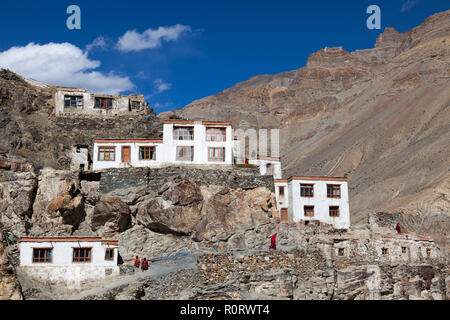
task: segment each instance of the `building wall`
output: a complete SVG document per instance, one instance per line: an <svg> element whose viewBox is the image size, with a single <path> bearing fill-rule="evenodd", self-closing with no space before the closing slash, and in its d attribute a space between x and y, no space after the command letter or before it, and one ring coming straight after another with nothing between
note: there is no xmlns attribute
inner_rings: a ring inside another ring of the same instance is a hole
<svg viewBox="0 0 450 320"><path fill-rule="evenodd" d="M349 209L348 186L347 181L342 181L328 180L324 181L318 180L293 180L288 183L289 195L288 205L290 213L293 217L293 221L296 222L303 220L316 220L331 224L336 228L346 228L350 227L350 214ZM341 198L327 198L327 184L337 184L341 185ZM302 183L314 185L314 197L310 198L306 197L301 197L300 186ZM314 206L314 217L304 217L304 206ZM329 217L329 206L339 206L339 217Z"/></svg>
<svg viewBox="0 0 450 320"><path fill-rule="evenodd" d="M117 246L108 244L102 244L100 240L95 242L89 241L75 241L71 242L20 242L20 266L27 266L82 266L86 265L97 266L112 267L117 266L117 262L118 250ZM32 262L33 248L53 248L52 253L52 262L43 264L35 263ZM73 254L73 249L78 247L85 247L92 248L92 261L88 263L76 263L72 262ZM105 254L106 248L114 248L114 261L109 261L105 260Z"/></svg>
<svg viewBox="0 0 450 320"><path fill-rule="evenodd" d="M114 276L119 274L119 267L117 266L118 252L118 245L104 244L100 241L93 242L91 241L70 241L66 242L22 242L19 244L20 252L20 267L21 271L31 276L55 282L64 282L69 288L78 288L82 282L101 279L110 276ZM52 248L52 263L33 263L32 259L33 253L33 248ZM92 248L91 257L91 262L85 263L80 263L72 262L73 249L77 247L88 247ZM105 256L106 248L114 248L114 259L110 261L105 260Z"/></svg>
<svg viewBox="0 0 450 320"><path fill-rule="evenodd" d="M55 105L55 111L56 115L67 114L83 114L116 115L116 114L137 112L145 110L147 106L142 95L136 96L137 95L122 96L117 94L113 96L92 94L87 90L83 89L61 88L56 88L54 97ZM76 96L83 96L83 106L76 108L64 108L64 99L65 95ZM105 97L112 98L112 109L105 110L103 109L95 108L95 97ZM138 101L142 104L140 110L133 110L130 112L130 101Z"/></svg>
<svg viewBox="0 0 450 320"><path fill-rule="evenodd" d="M163 143L137 142L94 142L93 166L93 170L98 170L112 168L141 167L159 167L169 164L189 164L232 165L232 148L233 144L232 137L232 130L231 126L224 126L226 129L226 141L206 141L206 127L222 127L220 126L209 126L197 123L192 125L186 124L164 124L163 131ZM173 140L173 126L194 126L194 140ZM182 161L176 160L177 146L194 146L193 161ZM98 161L98 148L101 146L115 146L115 161ZM208 147L225 147L225 161L208 161ZM156 155L155 160L139 160L139 146L156 146ZM130 163L122 163L122 146L130 146Z"/></svg>
<svg viewBox="0 0 450 320"><path fill-rule="evenodd" d="M232 158L233 146L232 129L230 125L225 126L217 125L205 125L200 122L192 124L164 124L163 132L165 153L165 157L164 162L169 163L215 164L226 164L230 165L234 162ZM222 127L226 128L226 141L206 141L206 129L209 127ZM194 140L173 140L173 133L174 127L194 127ZM176 160L176 151L178 146L194 146L194 157L193 161L180 161ZM225 161L208 161L208 147L225 147Z"/></svg>
<svg viewBox="0 0 450 320"><path fill-rule="evenodd" d="M273 167L273 173L274 179L281 179L282 177L281 162L279 161L274 160L258 159L250 159L248 164L253 164L258 166L260 171L261 176L262 175L267 175L267 164L269 164L270 163Z"/></svg>
<svg viewBox="0 0 450 320"><path fill-rule="evenodd" d="M94 142L93 159L93 170L99 170L111 168L143 167L152 166L160 166L164 162L165 154L164 146L162 143L144 142L99 142L101 143ZM111 146L115 147L115 161L99 161L99 146ZM151 146L155 147L156 153L155 160L139 160L139 148L143 146ZM122 146L130 146L130 163L122 163Z"/></svg>
<svg viewBox="0 0 450 320"><path fill-rule="evenodd" d="M277 204L278 209L284 208L288 208L289 206L289 200L288 183L286 182L279 182L275 181L274 186L275 184L275 192ZM280 196L279 193L279 187L284 187L285 191L283 192L285 193L284 196Z"/></svg>
<svg viewBox="0 0 450 320"><path fill-rule="evenodd" d="M86 147L82 147L78 148L76 146L72 147L72 153L70 170L75 171L80 170L80 166L84 164L84 170L88 170L89 168L88 153L88 148Z"/></svg>

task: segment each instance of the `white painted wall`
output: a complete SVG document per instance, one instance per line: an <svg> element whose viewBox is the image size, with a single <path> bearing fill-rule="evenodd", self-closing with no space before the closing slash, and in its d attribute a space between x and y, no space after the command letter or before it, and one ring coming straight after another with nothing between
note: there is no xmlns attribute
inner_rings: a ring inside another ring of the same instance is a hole
<svg viewBox="0 0 450 320"><path fill-rule="evenodd" d="M230 165L233 163L232 154L233 150L232 129L231 125L205 125L200 122L196 122L193 124L164 124L163 130L164 150L165 157L164 162L168 163L183 164L225 164ZM194 140L191 141L187 140L174 140L173 135L174 127L184 127L194 127ZM226 141L206 141L206 129L209 127L214 128L221 127L226 128ZM193 161L180 161L176 160L176 154L177 146L194 146L194 157ZM208 161L208 147L225 147L225 161Z"/></svg>
<svg viewBox="0 0 450 320"><path fill-rule="evenodd" d="M79 288L81 283L90 280L98 280L110 276L117 276L120 272L118 265L117 267L118 249L117 245L104 244L100 241L69 241L67 242L20 242L19 246L20 252L20 267L21 271L26 273L30 276L47 280L54 282L63 282L70 288ZM52 253L52 263L32 263L33 248L53 248ZM91 258L91 262L81 263L72 262L73 256L73 247L92 247ZM110 261L105 260L106 248L114 248L114 260Z"/></svg>
<svg viewBox="0 0 450 320"><path fill-rule="evenodd" d="M72 242L20 242L19 246L20 250L20 266L39 266L43 265L50 266L71 266L75 265L82 266L86 265L110 267L117 266L118 249L117 245L103 244L99 241L79 241L81 242L76 241ZM73 256L73 248L78 247L92 247L92 257L91 262L85 263L76 263L72 262ZM53 248L52 253L52 262L43 264L41 263L32 263L33 252L33 248ZM106 248L114 248L114 261L109 261L105 260L105 256Z"/></svg>
<svg viewBox="0 0 450 320"><path fill-rule="evenodd" d="M275 181L274 186L275 184L275 192L278 210L280 211L281 208L288 208L289 206L289 200L288 183L286 182L279 182ZM280 186L284 187L284 196L280 196L279 193L279 188Z"/></svg>
<svg viewBox="0 0 450 320"><path fill-rule="evenodd" d="M258 159L250 159L248 164L258 165L259 169L261 175L267 175L267 164L269 164L270 163L273 167L273 175L274 179L281 179L282 177L281 162L276 160Z"/></svg>
<svg viewBox="0 0 450 320"><path fill-rule="evenodd" d="M163 143L141 142L94 142L93 166L93 170L98 170L112 168L141 167L158 167L169 164L207 164L232 165L232 149L233 145L232 134L232 129L230 125L223 126L219 125L205 125L201 123L189 124L170 124L163 125ZM206 141L206 129L209 127L224 127L226 130L226 141ZM174 126L179 127L194 127L194 140L173 140L173 134ZM194 146L194 154L193 161L182 161L176 160L177 146ZM115 161L99 161L98 155L100 146L111 146L115 147ZM208 161L208 147L225 147L225 161ZM156 156L155 160L139 160L139 146L156 146ZM130 146L130 163L122 163L122 146Z"/></svg>
<svg viewBox="0 0 450 320"><path fill-rule="evenodd" d="M162 143L146 142L94 142L93 159L93 170L99 170L111 168L143 167L154 166L160 166L164 161L165 155L164 151L164 147ZM99 146L111 146L115 147L115 161L99 161ZM139 148L142 146L151 146L155 147L156 153L155 160L139 160ZM122 147L129 146L130 148L130 163L122 163Z"/></svg>
<svg viewBox="0 0 450 320"><path fill-rule="evenodd" d="M289 214L292 214L294 222L306 220L316 220L331 224L336 228L341 229L350 227L350 214L349 209L348 186L346 181L325 180L297 180L293 179L288 184L288 206ZM327 198L327 184L337 184L341 185L341 198ZM301 197L300 185L300 184L314 184L314 197ZM329 217L329 206L339 206L340 217ZM304 206L314 206L314 217L304 217Z"/></svg>

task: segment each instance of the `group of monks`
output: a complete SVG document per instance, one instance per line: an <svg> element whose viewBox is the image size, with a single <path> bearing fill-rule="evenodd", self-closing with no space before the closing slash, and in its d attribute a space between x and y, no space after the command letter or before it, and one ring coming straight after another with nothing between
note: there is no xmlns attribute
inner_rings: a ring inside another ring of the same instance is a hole
<svg viewBox="0 0 450 320"><path fill-rule="evenodd" d="M144 257L141 265L141 262L138 256L137 255L134 262L134 266L137 268L141 267L142 271L148 270L148 260L145 258Z"/></svg>

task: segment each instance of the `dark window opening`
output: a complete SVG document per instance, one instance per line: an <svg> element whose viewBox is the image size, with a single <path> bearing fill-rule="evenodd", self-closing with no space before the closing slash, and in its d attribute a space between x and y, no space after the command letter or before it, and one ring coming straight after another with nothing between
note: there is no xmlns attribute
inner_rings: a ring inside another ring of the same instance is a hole
<svg viewBox="0 0 450 320"><path fill-rule="evenodd" d="M139 110L141 106L141 105L140 101L131 101L130 104L130 109L133 110Z"/></svg>
<svg viewBox="0 0 450 320"><path fill-rule="evenodd" d="M314 215L314 206L304 206L304 216L309 217L313 217Z"/></svg>
<svg viewBox="0 0 450 320"><path fill-rule="evenodd" d="M139 147L139 159L142 160L156 160L156 148L152 146L146 146L144 147Z"/></svg>
<svg viewBox="0 0 450 320"><path fill-rule="evenodd" d="M112 109L113 98L104 98L96 97L95 100L95 104L94 108L101 109Z"/></svg>
<svg viewBox="0 0 450 320"><path fill-rule="evenodd" d="M91 254L92 248L73 248L73 262L86 263L91 262Z"/></svg>
<svg viewBox="0 0 450 320"><path fill-rule="evenodd" d="M301 197L313 197L314 195L314 185L312 184L301 184L300 189L301 187Z"/></svg>
<svg viewBox="0 0 450 320"><path fill-rule="evenodd" d="M330 206L329 209L329 216L332 217L339 217L339 207L337 206Z"/></svg>
<svg viewBox="0 0 450 320"><path fill-rule="evenodd" d="M339 248L338 251L338 255L340 256L344 256L344 248Z"/></svg>
<svg viewBox="0 0 450 320"><path fill-rule="evenodd" d="M114 259L114 248L107 248L105 252L105 260L109 261L113 261Z"/></svg>
<svg viewBox="0 0 450 320"><path fill-rule="evenodd" d="M340 186L341 185L332 185L328 184L327 187L327 197L330 198L339 198L341 197Z"/></svg>
<svg viewBox="0 0 450 320"><path fill-rule="evenodd" d="M34 248L33 251L33 257L32 262L35 263L51 263L52 261L52 248Z"/></svg>
<svg viewBox="0 0 450 320"><path fill-rule="evenodd" d="M66 95L65 97L64 95L64 107L67 108L82 108L83 106L83 97L81 96L70 96Z"/></svg>

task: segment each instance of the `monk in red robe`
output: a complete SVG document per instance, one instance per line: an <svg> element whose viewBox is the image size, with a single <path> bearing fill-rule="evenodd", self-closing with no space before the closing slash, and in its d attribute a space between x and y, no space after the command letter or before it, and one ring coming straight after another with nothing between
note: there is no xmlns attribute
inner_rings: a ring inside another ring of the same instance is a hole
<svg viewBox="0 0 450 320"><path fill-rule="evenodd" d="M276 239L277 233L275 233L271 238L271 242L270 249L276 250Z"/></svg>

